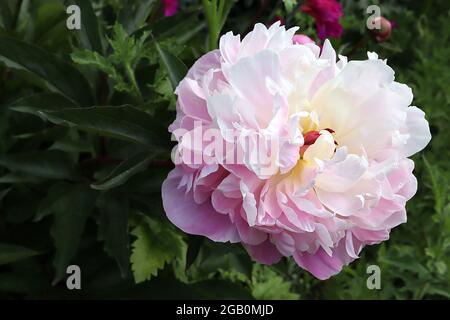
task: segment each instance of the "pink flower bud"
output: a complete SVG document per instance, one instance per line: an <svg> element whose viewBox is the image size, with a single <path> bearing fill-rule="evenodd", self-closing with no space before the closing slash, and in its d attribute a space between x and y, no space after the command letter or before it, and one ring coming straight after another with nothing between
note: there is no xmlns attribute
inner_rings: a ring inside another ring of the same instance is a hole
<svg viewBox="0 0 450 320"><path fill-rule="evenodd" d="M374 38L377 42L382 42L388 39L390 36L392 32L393 24L387 19L383 17L376 17L375 19L374 17L372 24L375 25L379 25L379 28L377 28L370 30L371 33Z"/></svg>

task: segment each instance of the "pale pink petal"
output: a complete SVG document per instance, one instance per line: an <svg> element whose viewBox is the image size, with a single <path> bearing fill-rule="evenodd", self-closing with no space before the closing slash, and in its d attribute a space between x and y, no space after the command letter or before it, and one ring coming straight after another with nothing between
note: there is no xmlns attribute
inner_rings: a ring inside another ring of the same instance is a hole
<svg viewBox="0 0 450 320"><path fill-rule="evenodd" d="M212 240L222 242L239 242L240 238L235 225L230 220L228 216L216 212L208 201L198 205L193 198L192 193L186 191L178 186L183 173L180 169L174 169L169 175L162 185L162 196L164 209L170 221L186 233L206 236Z"/></svg>

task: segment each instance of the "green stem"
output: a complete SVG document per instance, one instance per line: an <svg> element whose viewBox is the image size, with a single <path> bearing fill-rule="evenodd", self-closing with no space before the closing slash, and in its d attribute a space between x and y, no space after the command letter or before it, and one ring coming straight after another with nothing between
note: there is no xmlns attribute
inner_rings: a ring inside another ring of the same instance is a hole
<svg viewBox="0 0 450 320"><path fill-rule="evenodd" d="M230 10L234 3L234 0L218 0L219 2L218 4L216 0L202 0L206 19L208 23L209 33L209 44L208 49L210 50L217 49L220 32L224 24Z"/></svg>
<svg viewBox="0 0 450 320"><path fill-rule="evenodd" d="M143 101L143 99L137 83L133 69L130 64L126 64L125 69L128 77L131 83L133 91L135 97L138 98L140 103L144 102Z"/></svg>
<svg viewBox="0 0 450 320"><path fill-rule="evenodd" d="M19 0L16 5L16 8L14 18L12 22L11 29L14 30L18 27L17 26L21 9L23 0Z"/></svg>
<svg viewBox="0 0 450 320"><path fill-rule="evenodd" d="M209 37L209 42L208 49L210 50L214 49L214 19L212 9L212 5L210 1L208 0L202 0L206 19L208 23Z"/></svg>

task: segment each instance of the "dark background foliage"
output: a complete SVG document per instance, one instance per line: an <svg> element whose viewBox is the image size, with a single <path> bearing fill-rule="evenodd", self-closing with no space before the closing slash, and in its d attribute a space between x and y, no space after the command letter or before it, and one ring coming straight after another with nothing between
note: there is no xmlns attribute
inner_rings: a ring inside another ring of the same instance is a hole
<svg viewBox="0 0 450 320"><path fill-rule="evenodd" d="M170 162L171 140L166 128L175 117L173 88L196 59L215 44L215 35L205 17L201 0L182 0L177 15L164 18L161 1L77 0L1 0L0 8L0 298L198 298L315 299L332 298L370 299L449 299L450 295L449 123L450 49L449 4L447 0L341 1L345 14L341 21L344 28L343 37L331 40L336 50L352 59L363 59L367 50L375 51L393 67L399 80L413 87L415 103L424 110L430 123L433 137L429 147L414 157L419 187L417 194L408 204L408 222L392 231L390 240L380 245L366 248L359 259L330 280L318 281L287 258L271 267L254 264L239 245L214 243L203 238L184 234L168 223L161 205L160 185L172 166ZM270 24L280 16L288 26L299 25L302 32L316 39L313 19L298 11L297 1L228 1L229 16L221 22L224 31L246 34L256 22ZM383 16L397 23L391 37L381 44L372 40L365 27L366 7L371 4L379 4ZM366 267L372 264L380 265L382 272L382 290L369 290L366 286ZM82 271L82 290L67 290L66 285L66 266L78 264ZM66 27L66 6L78 4L82 12L82 29L70 31Z"/></svg>

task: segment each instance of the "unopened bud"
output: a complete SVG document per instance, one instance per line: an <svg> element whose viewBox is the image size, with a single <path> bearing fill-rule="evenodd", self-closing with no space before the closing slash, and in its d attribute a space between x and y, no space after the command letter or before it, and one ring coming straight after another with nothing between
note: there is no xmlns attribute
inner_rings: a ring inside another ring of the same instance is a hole
<svg viewBox="0 0 450 320"><path fill-rule="evenodd" d="M377 42L382 42L388 39L391 35L393 26L391 22L387 19L383 17L375 17L372 22L372 25L377 26L379 27L370 30L370 32L374 38Z"/></svg>

